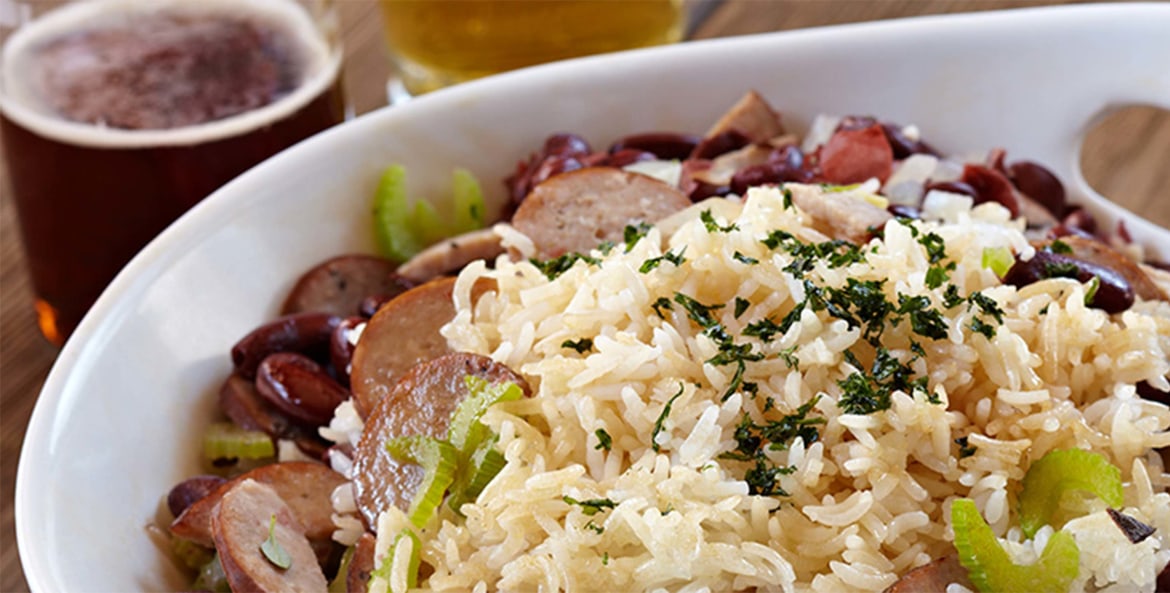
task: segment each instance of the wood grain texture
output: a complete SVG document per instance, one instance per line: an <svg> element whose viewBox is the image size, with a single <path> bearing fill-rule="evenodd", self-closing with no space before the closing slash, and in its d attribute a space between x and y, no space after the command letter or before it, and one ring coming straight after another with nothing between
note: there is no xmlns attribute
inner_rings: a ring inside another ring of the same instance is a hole
<svg viewBox="0 0 1170 593"><path fill-rule="evenodd" d="M28 591L15 546L13 497L14 481L21 442L36 396L58 351L38 334L31 310L31 294L6 178L0 178L0 501L0 591ZM1167 227L1170 223L1170 114L1145 107L1119 113L1087 137L1083 163L1086 177L1102 193ZM978 0L725 0L710 11L706 19L695 27L696 39L920 15L989 10L1062 3ZM385 104L385 84L391 69L386 58L376 0L338 0L346 54L345 85L354 112L358 115Z"/></svg>

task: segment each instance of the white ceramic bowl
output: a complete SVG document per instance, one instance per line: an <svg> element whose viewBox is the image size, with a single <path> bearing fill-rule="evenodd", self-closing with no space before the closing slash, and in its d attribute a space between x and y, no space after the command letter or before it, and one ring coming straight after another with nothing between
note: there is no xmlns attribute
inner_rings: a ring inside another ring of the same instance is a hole
<svg viewBox="0 0 1170 593"><path fill-rule="evenodd" d="M1170 4L1087 6L924 18L693 43L544 66L464 85L368 115L314 137L239 177L170 227L125 268L87 316L53 367L31 421L19 466L16 500L17 536L26 576L34 591L123 591L180 588L186 585L145 533L161 497L176 482L197 471L199 435L214 411L214 392L230 368L228 349L242 335L274 314L294 279L311 264L333 254L371 249L369 202L380 172L389 162L405 163L416 196L444 193L452 165L470 168L501 203L501 178L552 131L578 131L600 146L626 133L654 130L702 131L747 89L758 88L799 132L815 113L862 113L919 126L927 139L946 152L1006 146L1010 156L1042 161L1067 183L1074 200L1083 202L1108 223L1122 215L1134 237L1170 261L1170 237L1152 224L1110 206L1088 188L1077 168L1079 145L1085 128L1112 105L1153 104L1170 108Z"/></svg>

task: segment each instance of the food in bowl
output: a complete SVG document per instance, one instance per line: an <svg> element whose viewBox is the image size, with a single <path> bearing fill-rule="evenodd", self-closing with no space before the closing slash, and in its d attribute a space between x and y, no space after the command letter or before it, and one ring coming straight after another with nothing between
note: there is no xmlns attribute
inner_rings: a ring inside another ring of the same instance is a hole
<svg viewBox="0 0 1170 593"><path fill-rule="evenodd" d="M200 586L274 590L405 590L944 590L1153 590L1170 562L1170 478L1158 450L1170 447L1170 306L1166 273L1132 259L1122 231L1102 241L1065 202L1059 182L1036 163L1005 163L1002 151L974 164L940 158L914 131L866 118L822 119L799 146L762 98L751 93L702 137L642 133L597 153L573 135L556 135L509 177L511 222L437 244L400 265L356 254L332 259L305 274L286 302L286 315L246 335L232 350L235 371L221 392L221 409L235 423L213 432L211 458L235 464L229 477L194 477L171 490L169 531L181 552L202 568ZM282 462L250 467L247 458L274 458L274 439L283 446Z"/></svg>

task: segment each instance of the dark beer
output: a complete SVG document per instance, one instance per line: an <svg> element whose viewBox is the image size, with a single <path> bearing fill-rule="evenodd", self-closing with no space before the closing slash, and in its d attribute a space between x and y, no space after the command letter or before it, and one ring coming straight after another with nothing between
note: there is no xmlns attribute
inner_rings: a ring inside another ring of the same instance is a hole
<svg viewBox="0 0 1170 593"><path fill-rule="evenodd" d="M67 337L108 282L135 253L178 216L227 181L291 144L341 121L344 115L339 76L340 60L299 5L281 0L106 1L76 4L49 14L13 35L4 48L0 108L0 128L36 298L38 320L45 337L59 344Z"/></svg>

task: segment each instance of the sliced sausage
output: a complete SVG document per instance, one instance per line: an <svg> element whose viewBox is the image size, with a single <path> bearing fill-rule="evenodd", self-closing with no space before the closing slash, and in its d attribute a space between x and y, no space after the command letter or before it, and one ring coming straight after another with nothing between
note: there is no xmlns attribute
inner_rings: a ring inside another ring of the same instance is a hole
<svg viewBox="0 0 1170 593"><path fill-rule="evenodd" d="M441 241L423 250L399 267L398 274L416 283L422 283L449 274L456 273L469 263L478 260L493 260L505 251L500 238L490 227L467 233Z"/></svg>
<svg viewBox="0 0 1170 593"><path fill-rule="evenodd" d="M322 464L307 462L284 462L265 466L249 471L219 486L203 498L193 503L172 522L170 530L173 535L210 547L212 543L212 518L215 507L231 488L247 479L271 486L288 505L302 526L307 537L314 542L329 543L333 531L331 495L336 487L346 482L345 477Z"/></svg>
<svg viewBox="0 0 1170 593"><path fill-rule="evenodd" d="M315 458L321 458L329 444L321 438L313 428L302 426L260 396L253 382L233 373L225 382L219 392L219 407L230 420L245 429L261 431L276 439L286 439L294 441L303 452Z"/></svg>
<svg viewBox="0 0 1170 593"><path fill-rule="evenodd" d="M893 151L880 125L874 124L868 127L857 129L838 129L823 146L820 153L820 164L824 179L830 183L845 184L861 183L871 178L878 178L883 184L892 172L893 158Z"/></svg>
<svg viewBox="0 0 1170 593"><path fill-rule="evenodd" d="M751 90L727 111L720 118L705 134L705 138L710 138L722 133L733 130L743 133L752 143L764 143L770 139L784 134L784 129L778 113L755 91Z"/></svg>
<svg viewBox="0 0 1170 593"><path fill-rule="evenodd" d="M362 299L373 294L404 292L405 288L395 277L395 264L386 259L370 255L342 255L325 261L313 267L302 275L291 290L282 307L282 315L306 312L322 312L337 316L347 316L355 314Z"/></svg>
<svg viewBox="0 0 1170 593"><path fill-rule="evenodd" d="M755 144L751 144L739 149L725 153L711 160L710 167L702 170L695 171L692 176L695 180L712 185L729 185L737 171L756 165L764 164L768 161L773 149L769 147Z"/></svg>
<svg viewBox="0 0 1170 593"><path fill-rule="evenodd" d="M372 572L376 569L375 562L375 554L376 538L371 533L365 532L356 543L349 563L346 578L346 589L348 593L366 593Z"/></svg>
<svg viewBox="0 0 1170 593"><path fill-rule="evenodd" d="M402 375L415 365L450 352L446 340L439 332L442 326L454 318L455 312L453 297L455 278L442 278L414 288L384 304L370 320L363 331L354 350L351 362L350 381L356 409L363 418L368 417L375 405L389 393Z"/></svg>
<svg viewBox="0 0 1170 593"><path fill-rule="evenodd" d="M407 510L424 475L422 468L415 464L398 462L385 448L386 441L403 436L420 435L446 439L452 413L468 393L464 378L469 375L480 377L492 384L511 382L520 386L527 396L530 392L526 382L509 368L486 357L469 353L451 353L417 365L404 374L387 396L377 403L367 420L354 457L354 492L357 505L370 531L376 528L378 514L392 506Z"/></svg>
<svg viewBox="0 0 1170 593"><path fill-rule="evenodd" d="M295 512L272 487L252 480L244 480L234 484L222 497L211 517L211 528L215 547L226 577L233 591L292 592L318 593L326 590L327 582L310 543ZM291 562L286 568L280 568L266 557L261 547L270 537L270 532L272 537L287 554Z"/></svg>
<svg viewBox="0 0 1170 593"><path fill-rule="evenodd" d="M961 584L969 590L976 590L975 586L970 582L967 569L963 567L956 556L946 556L928 564L914 569L905 574L891 586L885 589L884 593L940 593L945 592L948 586L953 583Z"/></svg>
<svg viewBox="0 0 1170 593"><path fill-rule="evenodd" d="M587 252L604 241L620 241L625 226L639 222L652 223L690 205L690 200L679 190L661 181L645 175L607 167L595 167L556 176L535 187L513 217L512 225L533 240L540 258L552 258L571 252Z"/></svg>
<svg viewBox="0 0 1170 593"><path fill-rule="evenodd" d="M327 361L329 352L329 342L332 332L343 318L327 313L311 312L283 316L263 325L248 333L231 348L231 357L237 374L252 380L260 363L269 355L279 352L298 352L316 360Z"/></svg>
<svg viewBox="0 0 1170 593"><path fill-rule="evenodd" d="M786 186L791 192L794 205L810 216L813 227L832 238L846 240L859 245L868 242L872 235L873 229L880 229L892 216L887 210L844 193L822 192L812 186L795 184L790 184Z"/></svg>

